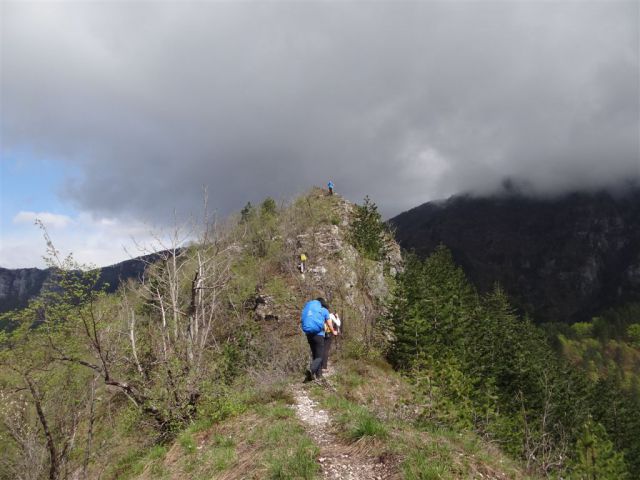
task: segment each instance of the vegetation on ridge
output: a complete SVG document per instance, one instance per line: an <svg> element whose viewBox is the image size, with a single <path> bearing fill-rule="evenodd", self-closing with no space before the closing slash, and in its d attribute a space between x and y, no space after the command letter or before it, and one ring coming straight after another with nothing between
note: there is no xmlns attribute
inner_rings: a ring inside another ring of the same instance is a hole
<svg viewBox="0 0 640 480"><path fill-rule="evenodd" d="M57 287L11 318L20 320L15 330L0 337L0 478L239 478L312 479L319 474L318 449L293 413L289 383L301 380L300 372L307 362L308 348L299 330L299 309L306 299L322 294L344 320L343 336L338 339L336 391L313 387L312 392L330 412L347 451L367 451L405 479L547 476L569 478L636 478L640 467L640 407L632 382L599 366L584 373L552 347L562 346L571 354L600 327L577 326L553 345L554 330L542 330L516 315L500 286L481 297L443 246L424 262L407 255L403 269L393 261L392 242L372 201L356 206L316 189L286 205L269 198L257 206L249 204L225 225L208 220L196 227L198 241L188 244L194 230L175 229L157 249L165 253L147 267L142 283L130 282L112 296L95 289L93 273L78 275L72 258L62 259L49 242L49 255L58 275ZM615 340L633 345L635 322L625 320L625 337ZM304 276L296 269L300 252L309 258Z"/></svg>

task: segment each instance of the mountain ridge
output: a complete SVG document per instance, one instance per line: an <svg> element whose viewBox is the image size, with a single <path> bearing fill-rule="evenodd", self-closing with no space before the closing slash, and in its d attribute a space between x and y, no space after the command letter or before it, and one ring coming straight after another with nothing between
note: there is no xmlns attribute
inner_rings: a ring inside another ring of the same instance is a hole
<svg viewBox="0 0 640 480"><path fill-rule="evenodd" d="M41 269L37 268L29 268L9 269L0 267L0 313L26 307L30 300L38 296L46 286L52 272L52 268ZM104 287L107 293L114 293L122 282L131 279L140 279L147 265L158 258L161 252L144 255L104 267L98 268L100 272L98 287Z"/></svg>
<svg viewBox="0 0 640 480"><path fill-rule="evenodd" d="M443 201L425 203L388 220L400 245L422 257L429 255L440 243L450 248L456 260L481 291L488 291L496 282L502 285L520 310L530 314L536 321L577 321L587 319L608 307L640 299L640 188L629 188L624 194L615 195L605 191L593 192L575 192L550 198L535 198L512 192L489 197L455 196Z"/></svg>

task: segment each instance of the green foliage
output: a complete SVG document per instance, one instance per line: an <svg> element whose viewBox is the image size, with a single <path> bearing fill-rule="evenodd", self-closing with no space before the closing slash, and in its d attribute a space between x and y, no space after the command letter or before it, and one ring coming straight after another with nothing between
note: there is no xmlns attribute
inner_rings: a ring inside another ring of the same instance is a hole
<svg viewBox="0 0 640 480"><path fill-rule="evenodd" d="M577 322L571 326L577 338L585 338L590 337L593 333L593 324L586 322Z"/></svg>
<svg viewBox="0 0 640 480"><path fill-rule="evenodd" d="M615 448L623 453L630 472L640 472L640 422L640 399L636 392L624 388L619 378L599 379L590 389L588 401L593 420L604 426L610 439L613 443Z"/></svg>
<svg viewBox="0 0 640 480"><path fill-rule="evenodd" d="M615 452L612 442L608 439L605 429L599 423L589 420L584 425L577 440L575 450L577 455L570 466L570 479L589 480L625 480L628 476L622 453Z"/></svg>
<svg viewBox="0 0 640 480"><path fill-rule="evenodd" d="M252 202L247 202L247 204L242 208L240 213L241 217L241 223L245 223L252 219L255 215L255 209L251 203Z"/></svg>
<svg viewBox="0 0 640 480"><path fill-rule="evenodd" d="M469 329L469 324L478 307L476 295L461 269L454 265L450 252L445 247L440 247L423 263L413 256L407 259L405 272L399 276L395 296L392 302L388 319L393 328L396 340L390 353L391 363L400 368L410 368L413 361L422 356L440 356L461 355L469 338L465 334Z"/></svg>
<svg viewBox="0 0 640 480"><path fill-rule="evenodd" d="M261 203L260 211L262 216L274 216L277 212L277 206L275 201L272 197L268 197Z"/></svg>
<svg viewBox="0 0 640 480"><path fill-rule="evenodd" d="M640 349L640 323L636 323L628 326L627 331L627 336L631 344L636 348Z"/></svg>
<svg viewBox="0 0 640 480"><path fill-rule="evenodd" d="M351 223L351 228L349 236L351 242L356 249L366 258L377 261L382 259L386 253L386 244L384 235L385 231L385 227L380 214L377 210L376 204L367 196L364 200L364 204L355 206L354 218Z"/></svg>
<svg viewBox="0 0 640 480"><path fill-rule="evenodd" d="M551 337L556 348L573 367L583 372L590 381L585 390L586 408L596 421L603 426L615 449L623 454L629 472L640 472L640 391L640 346L634 343L634 333L640 311L637 304L629 304L605 311L598 317L568 329L557 324L545 325L547 335Z"/></svg>
<svg viewBox="0 0 640 480"><path fill-rule="evenodd" d="M470 378L461 371L460 366L453 357L442 359L421 356L412 363L412 369L408 376L415 387L417 396L421 399L421 403L427 405L420 418L420 422L443 422L463 428L472 428L476 410L472 402L474 385Z"/></svg>

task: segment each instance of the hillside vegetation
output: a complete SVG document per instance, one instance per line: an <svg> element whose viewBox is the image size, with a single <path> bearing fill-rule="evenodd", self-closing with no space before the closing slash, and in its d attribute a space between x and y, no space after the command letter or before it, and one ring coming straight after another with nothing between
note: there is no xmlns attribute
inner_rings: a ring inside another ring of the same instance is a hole
<svg viewBox="0 0 640 480"><path fill-rule="evenodd" d="M204 216L203 224L172 230L154 249L163 253L146 267L143 282L130 282L108 295L96 287L98 280L95 270L79 275L73 258L60 258L47 236L48 252L57 285L12 317L17 327L0 338L0 479L162 478L279 479L347 478L330 476L322 457L327 452L297 413L298 393L303 392L329 413L333 453L374 462L386 478L426 479L447 478L639 478L640 407L631 392L609 378L605 393L599 380L574 368L552 348L543 331L515 315L500 287L481 297L443 247L424 262L411 257L404 259L369 198L360 207L316 189L290 203L279 205L270 198L258 206L247 205L224 225ZM332 358L336 369L327 384L299 385L309 358L308 346L299 328L299 312L305 300L323 295L343 319L343 331ZM301 252L309 257L304 275L296 268ZM612 399L617 403L615 413L606 407Z"/></svg>

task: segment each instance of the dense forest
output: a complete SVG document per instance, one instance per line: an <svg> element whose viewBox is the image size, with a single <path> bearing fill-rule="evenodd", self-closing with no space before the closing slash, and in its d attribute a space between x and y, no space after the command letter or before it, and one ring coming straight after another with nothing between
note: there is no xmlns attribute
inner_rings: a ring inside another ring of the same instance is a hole
<svg viewBox="0 0 640 480"><path fill-rule="evenodd" d="M640 467L640 399L638 393L638 349L633 344L638 326L637 306L613 311L589 324L550 324L543 330L516 314L499 284L489 293L480 296L445 247L441 247L423 262L413 256L407 259L405 272L400 276L388 319L396 340L390 345L389 356L393 364L404 371L424 394L429 421L437 420L475 429L494 439L508 452L526 461L528 466L549 475L563 471L573 478L637 478Z"/></svg>

